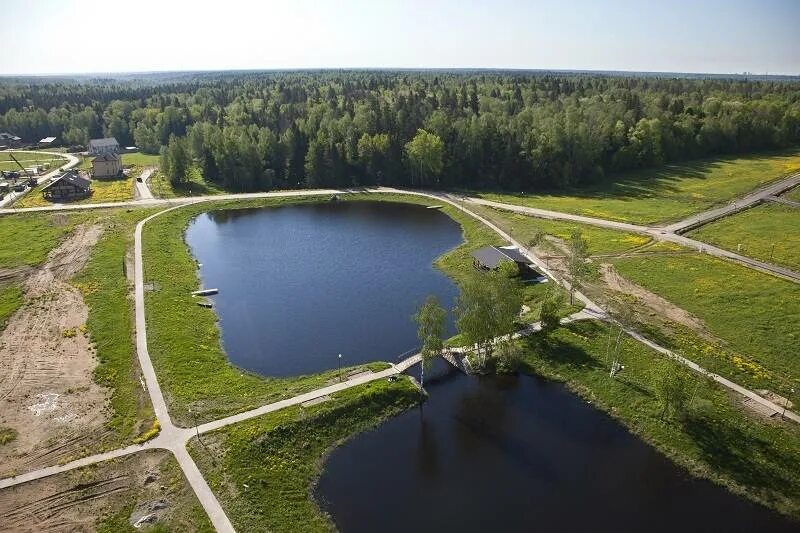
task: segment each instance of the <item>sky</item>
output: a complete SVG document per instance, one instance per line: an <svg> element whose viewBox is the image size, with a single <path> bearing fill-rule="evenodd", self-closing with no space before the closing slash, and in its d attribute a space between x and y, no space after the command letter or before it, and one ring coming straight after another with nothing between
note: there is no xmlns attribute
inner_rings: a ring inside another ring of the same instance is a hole
<svg viewBox="0 0 800 533"><path fill-rule="evenodd" d="M800 0L548 0L339 0L215 0L120 0L0 0L0 75L25 74L136 72L194 70L329 68L486 68L612 70L671 72L800 74Z"/></svg>

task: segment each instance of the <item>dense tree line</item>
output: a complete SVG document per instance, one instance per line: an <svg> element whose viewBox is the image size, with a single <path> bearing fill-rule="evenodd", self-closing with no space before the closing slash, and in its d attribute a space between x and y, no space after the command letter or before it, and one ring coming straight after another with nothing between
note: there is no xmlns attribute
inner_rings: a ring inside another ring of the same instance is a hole
<svg viewBox="0 0 800 533"><path fill-rule="evenodd" d="M148 153L162 152L165 171L178 182L194 168L206 179L235 190L260 190L279 187L387 184L410 186L485 187L528 190L592 184L607 174L717 154L738 153L800 144L800 81L790 81L546 73L540 72L353 71L345 72L319 72L200 74L145 83L128 80L25 82L20 80L0 82L0 131L9 130L29 141L53 134L69 145L84 146L91 137L114 136L124 145L133 144Z"/></svg>

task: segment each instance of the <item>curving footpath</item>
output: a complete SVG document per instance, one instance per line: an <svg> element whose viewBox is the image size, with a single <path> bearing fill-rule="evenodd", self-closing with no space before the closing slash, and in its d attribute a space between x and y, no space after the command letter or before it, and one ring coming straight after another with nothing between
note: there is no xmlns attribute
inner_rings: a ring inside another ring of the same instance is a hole
<svg viewBox="0 0 800 533"><path fill-rule="evenodd" d="M161 426L161 431L157 437L147 443L127 447L79 459L63 465L48 467L0 480L0 489L149 449L165 449L174 454L188 481L217 531L226 532L234 531L232 524L188 452L186 445L195 434L204 433L369 382L401 373L421 360L418 353L385 370L338 383L191 428L181 428L173 424L148 351L144 302L144 273L142 253L142 229L147 222L167 212L192 204L230 199L236 199L343 194L369 191L362 189L348 191L326 189L321 190L225 195L176 200L154 200L117 203L105 206L138 205L175 205L148 217L138 223L135 229L134 249L135 255L135 302L136 352L155 414ZM385 188L377 188L370 191L397 193L432 198L449 204L484 224L509 243L516 246L549 278L569 289L569 283L556 277L541 260L500 228L467 208L463 202L499 204L479 199L461 198L445 193L433 193ZM783 408L743 387L708 371L691 361L643 337L636 331L623 327L628 335L667 356L778 413L783 413ZM566 318L564 322L585 319L599 319L617 324L603 309L579 291L575 291L575 297L585 305L584 310ZM595 219L588 219L604 226L620 229L620 225L648 232L654 229ZM544 212L562 219L584 222L589 218L553 212ZM785 417L799 423L800 415L785 410ZM498 204L502 208L509 208L542 212L531 208ZM535 323L519 334L528 334L539 330ZM64 209L58 208L31 209L35 211ZM19 212L32 210L3 210L3 212ZM74 206L75 209L98 206Z"/></svg>

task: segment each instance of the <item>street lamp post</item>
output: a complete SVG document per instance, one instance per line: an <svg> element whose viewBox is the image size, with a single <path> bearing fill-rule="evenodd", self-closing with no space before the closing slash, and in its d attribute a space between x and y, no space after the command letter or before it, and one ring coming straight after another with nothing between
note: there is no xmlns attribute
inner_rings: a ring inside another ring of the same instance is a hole
<svg viewBox="0 0 800 533"><path fill-rule="evenodd" d="M340 353L339 352L337 362L338 360L338 369L340 383L342 380L342 375L341 366L342 354Z"/></svg>
<svg viewBox="0 0 800 533"><path fill-rule="evenodd" d="M784 407L782 415L782 419L785 419L785 414L788 406L789 400L787 397L784 401ZM793 395L795 393L795 389L791 387L790 392Z"/></svg>

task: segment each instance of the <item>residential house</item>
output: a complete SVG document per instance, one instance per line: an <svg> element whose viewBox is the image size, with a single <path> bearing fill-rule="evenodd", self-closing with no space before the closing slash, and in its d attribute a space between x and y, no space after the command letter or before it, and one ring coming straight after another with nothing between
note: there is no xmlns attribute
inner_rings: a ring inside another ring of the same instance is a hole
<svg viewBox="0 0 800 533"><path fill-rule="evenodd" d="M120 146L117 140L113 137L109 138L95 139L89 141L88 153L95 156L112 153L115 154L120 154Z"/></svg>
<svg viewBox="0 0 800 533"><path fill-rule="evenodd" d="M114 153L105 153L92 159L92 174L95 179L100 178L112 178L122 176L122 170L121 157Z"/></svg>
<svg viewBox="0 0 800 533"><path fill-rule="evenodd" d="M90 180L82 176L77 172L73 170L69 170L42 188L43 197L47 200L55 202L61 202L79 199L87 197L91 194L91 184Z"/></svg>

